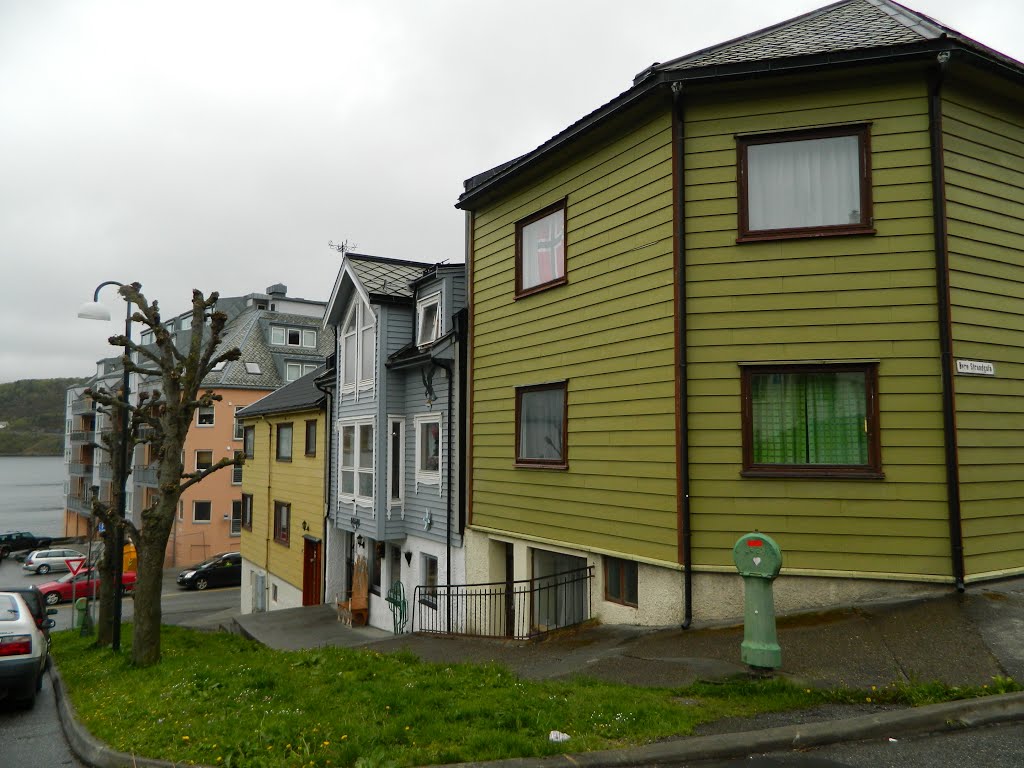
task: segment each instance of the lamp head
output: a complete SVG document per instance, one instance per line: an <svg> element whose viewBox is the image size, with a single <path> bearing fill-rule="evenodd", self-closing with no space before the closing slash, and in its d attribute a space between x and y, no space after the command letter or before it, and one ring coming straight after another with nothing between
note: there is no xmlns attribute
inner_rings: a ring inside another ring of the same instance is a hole
<svg viewBox="0 0 1024 768"><path fill-rule="evenodd" d="M78 318L106 321L111 321L111 314L108 308L104 305L93 300L82 305L78 312Z"/></svg>

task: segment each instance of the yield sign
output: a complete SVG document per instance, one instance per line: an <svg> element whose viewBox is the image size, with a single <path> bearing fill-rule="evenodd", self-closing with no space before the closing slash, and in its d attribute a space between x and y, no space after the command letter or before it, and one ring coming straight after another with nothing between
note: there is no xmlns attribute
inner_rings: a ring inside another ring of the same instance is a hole
<svg viewBox="0 0 1024 768"><path fill-rule="evenodd" d="M85 558L70 558L65 560L65 562L71 574L76 575L82 570L85 562Z"/></svg>

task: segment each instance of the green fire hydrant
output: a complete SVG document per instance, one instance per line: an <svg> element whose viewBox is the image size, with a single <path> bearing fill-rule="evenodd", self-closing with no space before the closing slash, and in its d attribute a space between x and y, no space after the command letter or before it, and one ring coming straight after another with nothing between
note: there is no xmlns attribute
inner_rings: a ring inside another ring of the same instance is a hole
<svg viewBox="0 0 1024 768"><path fill-rule="evenodd" d="M92 625L91 618L88 611L88 599L84 597L77 599L74 604L75 618L73 622L73 628L76 623L80 629L80 637L89 636L92 632Z"/></svg>
<svg viewBox="0 0 1024 768"><path fill-rule="evenodd" d="M756 670L771 670L781 667L781 650L777 638L772 583L779 573L782 565L782 553L776 542L764 534L752 533L742 536L733 547L734 562L744 582L744 639L741 646L741 660Z"/></svg>

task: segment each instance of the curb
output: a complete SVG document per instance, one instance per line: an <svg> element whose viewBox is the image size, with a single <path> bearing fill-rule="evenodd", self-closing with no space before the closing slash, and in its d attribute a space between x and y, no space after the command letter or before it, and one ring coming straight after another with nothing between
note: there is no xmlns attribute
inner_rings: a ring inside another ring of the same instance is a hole
<svg viewBox="0 0 1024 768"><path fill-rule="evenodd" d="M971 728L1024 719L1024 691L949 702L909 709L884 712L851 718L708 736L688 737L641 746L612 750L565 754L541 758L515 758L506 760L439 765L431 768L471 768L475 766L491 768L549 768L562 765L574 768L621 768L654 764L678 764L684 761L730 758L794 748L806 748L883 737L917 735ZM65 737L77 757L94 768L176 768L178 764L163 760L139 757L116 751L97 739L82 725L64 691L63 681L55 664L51 664L50 671L58 711Z"/></svg>
<svg viewBox="0 0 1024 768"><path fill-rule="evenodd" d="M130 754L116 751L94 737L79 720L69 699L65 694L63 681L55 663L51 663L49 670L51 677L58 712L63 732L73 753L84 763L95 768L131 768L140 766L144 768L179 768L179 764L163 760L138 757Z"/></svg>
<svg viewBox="0 0 1024 768"><path fill-rule="evenodd" d="M841 720L828 721L709 736L691 737L624 749L566 754L542 758L517 758L498 761L452 764L432 768L469 768L476 766L491 768L549 768L562 765L574 768L619 768L658 764L679 764L685 761L732 758L794 748L804 748L883 737L917 735L970 728L1024 719L1024 691L924 706L912 709L880 713Z"/></svg>

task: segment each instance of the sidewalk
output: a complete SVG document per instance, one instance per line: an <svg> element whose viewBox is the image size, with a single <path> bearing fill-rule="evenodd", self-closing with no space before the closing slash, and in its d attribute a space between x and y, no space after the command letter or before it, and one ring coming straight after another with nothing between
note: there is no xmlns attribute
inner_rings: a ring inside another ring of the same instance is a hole
<svg viewBox="0 0 1024 768"><path fill-rule="evenodd" d="M808 685L868 688L898 681L942 681L952 685L985 684L998 674L1024 681L1024 578L970 588L966 593L909 602L866 605L779 618L778 631L783 660L780 674ZM328 646L366 647L381 652L408 650L427 661L446 663L495 661L530 679L555 679L581 675L638 686L683 686L699 679L716 680L747 671L740 658L743 627L678 629L595 625L571 630L534 642L414 635L398 635L371 628L349 628L339 623L330 605L233 616L236 630L270 647L288 649Z"/></svg>

